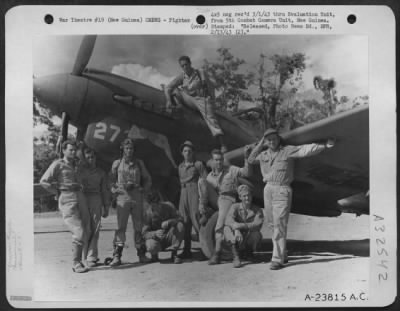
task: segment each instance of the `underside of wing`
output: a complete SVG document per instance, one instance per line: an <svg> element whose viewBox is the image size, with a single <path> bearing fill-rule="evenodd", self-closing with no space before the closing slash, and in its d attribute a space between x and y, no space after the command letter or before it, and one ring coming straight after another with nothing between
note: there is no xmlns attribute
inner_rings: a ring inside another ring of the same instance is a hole
<svg viewBox="0 0 400 311"><path fill-rule="evenodd" d="M298 145L316 142L324 142L329 138L337 139L334 148L328 149L315 156L296 160L295 167L295 179L292 185L294 191L292 212L318 216L337 216L344 212L353 212L359 214L369 214L369 201L366 195L369 189L369 110L367 105L363 107L340 113L336 115L288 132L282 135L285 144L292 145ZM262 202L262 193L263 185L259 168L255 167L255 175L251 179L255 187L255 198ZM229 152L226 157L231 163L241 165L243 160L243 148Z"/></svg>

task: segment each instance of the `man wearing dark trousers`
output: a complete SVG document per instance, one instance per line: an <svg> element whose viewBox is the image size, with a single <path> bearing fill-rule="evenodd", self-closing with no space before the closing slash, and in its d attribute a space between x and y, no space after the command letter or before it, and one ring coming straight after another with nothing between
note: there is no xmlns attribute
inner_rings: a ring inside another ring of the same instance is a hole
<svg viewBox="0 0 400 311"><path fill-rule="evenodd" d="M185 141L181 146L181 151L184 161L179 165L178 169L181 186L180 200L179 203L179 211L183 218L183 222L185 227L184 248L183 252L179 255L181 259L187 259L192 257L191 248L191 237L192 225L198 234L200 229L199 220L200 216L199 211L199 197L198 182L200 178L206 179L207 174L206 170L202 162L195 160L194 149L193 143L189 141Z"/></svg>

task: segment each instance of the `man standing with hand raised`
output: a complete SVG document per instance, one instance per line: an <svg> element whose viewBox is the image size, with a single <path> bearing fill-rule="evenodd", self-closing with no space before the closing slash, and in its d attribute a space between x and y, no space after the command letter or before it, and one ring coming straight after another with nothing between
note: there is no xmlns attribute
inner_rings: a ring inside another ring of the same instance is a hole
<svg viewBox="0 0 400 311"><path fill-rule="evenodd" d="M273 241L273 252L270 269L275 270L281 269L285 261L286 249L287 226L291 207L292 197L292 191L291 184L294 178L294 159L315 155L328 148L332 148L335 144L334 139L328 139L325 144L307 144L298 146L282 145L282 140L277 130L270 128L264 134L262 138L252 151L248 158L249 165L259 163L263 180L266 184L264 191L264 204L266 217L269 225L273 230L272 243ZM264 151L261 150L265 147L269 148Z"/></svg>

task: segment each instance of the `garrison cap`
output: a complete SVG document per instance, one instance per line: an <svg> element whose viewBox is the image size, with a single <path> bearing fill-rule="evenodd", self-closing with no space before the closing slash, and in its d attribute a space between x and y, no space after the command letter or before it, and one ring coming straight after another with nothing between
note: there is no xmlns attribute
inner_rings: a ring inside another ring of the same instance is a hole
<svg viewBox="0 0 400 311"><path fill-rule="evenodd" d="M194 146L192 142L188 140L186 141L182 144L181 143L180 149L182 153L184 147L187 146L191 148L193 150L194 150Z"/></svg>
<svg viewBox="0 0 400 311"><path fill-rule="evenodd" d="M266 137L272 134L278 134L278 131L277 130L273 128L270 128L266 130L263 136Z"/></svg>
<svg viewBox="0 0 400 311"><path fill-rule="evenodd" d="M243 184L239 186L237 190L237 191L239 195L240 196L246 194L251 193L250 187L247 185Z"/></svg>

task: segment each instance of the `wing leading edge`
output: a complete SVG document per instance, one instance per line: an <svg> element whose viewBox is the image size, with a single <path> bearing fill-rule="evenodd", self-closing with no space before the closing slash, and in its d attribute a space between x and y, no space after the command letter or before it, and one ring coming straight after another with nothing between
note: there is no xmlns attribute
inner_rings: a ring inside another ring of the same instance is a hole
<svg viewBox="0 0 400 311"><path fill-rule="evenodd" d="M369 214L369 202L366 194L369 189L369 108L367 105L362 107L347 111L288 132L282 135L284 142L291 145L297 145L324 141L328 138L336 138L336 144L334 148L324 151L320 154L307 158L296 160L295 179L292 185L294 190L293 205L292 212L297 213L318 216L337 216L344 212L353 212L357 214ZM259 169L255 169L256 173L251 180L255 186L255 198L262 202L262 193L263 185ZM234 164L241 164L243 160L243 148L239 148L226 154L227 160Z"/></svg>

